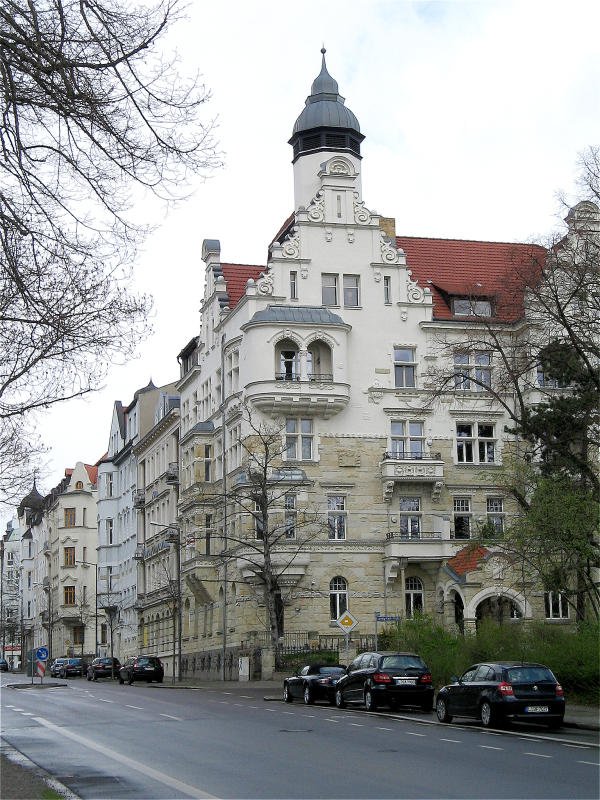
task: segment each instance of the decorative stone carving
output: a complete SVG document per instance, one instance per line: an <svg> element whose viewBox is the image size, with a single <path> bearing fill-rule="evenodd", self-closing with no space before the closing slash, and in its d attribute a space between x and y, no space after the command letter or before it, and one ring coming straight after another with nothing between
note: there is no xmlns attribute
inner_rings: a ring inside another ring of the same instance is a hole
<svg viewBox="0 0 600 800"><path fill-rule="evenodd" d="M328 162L328 172L331 174L339 174L348 175L353 174L351 171L351 165L347 161L337 158L335 158Z"/></svg>
<svg viewBox="0 0 600 800"><path fill-rule="evenodd" d="M382 278L382 274L380 270L376 269L373 274L374 280L379 283L380 282Z"/></svg>
<svg viewBox="0 0 600 800"><path fill-rule="evenodd" d="M324 194L322 190L319 189L306 210L308 217L311 222L322 222L324 219Z"/></svg>
<svg viewBox="0 0 600 800"><path fill-rule="evenodd" d="M274 288L274 282L273 277L271 273L263 273L257 281L257 288L260 294L267 295L272 295Z"/></svg>
<svg viewBox="0 0 600 800"><path fill-rule="evenodd" d="M380 233L380 240L381 260L385 263L399 263L402 253L396 248L392 242L382 230Z"/></svg>
<svg viewBox="0 0 600 800"><path fill-rule="evenodd" d="M433 485L431 494L432 502L437 503L439 502L442 490L444 485L442 481L436 481Z"/></svg>
<svg viewBox="0 0 600 800"><path fill-rule="evenodd" d="M331 242L332 240L332 233L331 229L325 229L325 238L326 242Z"/></svg>
<svg viewBox="0 0 600 800"><path fill-rule="evenodd" d="M338 466L343 467L359 467L361 463L361 458L360 453L352 450L343 450L338 453Z"/></svg>
<svg viewBox="0 0 600 800"><path fill-rule="evenodd" d="M309 274L308 268L306 267L302 267L300 271L301 278L303 279L307 279Z"/></svg>
<svg viewBox="0 0 600 800"><path fill-rule="evenodd" d="M410 270L407 270L408 281L407 286L407 298L409 302L415 303L422 302L424 298L424 292L422 288L418 286L417 281L412 279L411 276L412 274Z"/></svg>
<svg viewBox="0 0 600 800"><path fill-rule="evenodd" d="M295 228L282 243L282 257L295 259L300 257L300 240L298 232Z"/></svg>
<svg viewBox="0 0 600 800"><path fill-rule="evenodd" d="M369 224L371 221L371 213L365 206L364 201L359 200L360 196L358 192L354 192L353 195L354 199L353 203L354 213L354 219L357 224Z"/></svg>
<svg viewBox="0 0 600 800"><path fill-rule="evenodd" d="M347 241L350 243L354 243L355 239L355 234L353 230L349 230L347 233Z"/></svg>
<svg viewBox="0 0 600 800"><path fill-rule="evenodd" d="M386 481L383 485L383 500L388 503L391 502L394 489L394 481Z"/></svg>

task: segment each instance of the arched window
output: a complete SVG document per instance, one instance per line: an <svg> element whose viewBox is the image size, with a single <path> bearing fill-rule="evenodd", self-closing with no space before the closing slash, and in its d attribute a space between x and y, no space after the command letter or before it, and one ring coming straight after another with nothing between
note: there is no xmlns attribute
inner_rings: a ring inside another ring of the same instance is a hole
<svg viewBox="0 0 600 800"><path fill-rule="evenodd" d="M300 378L299 353L297 344L291 340L286 339L280 342L277 347L276 356L277 360L276 373L276 379L283 381L298 381Z"/></svg>
<svg viewBox="0 0 600 800"><path fill-rule="evenodd" d="M330 619L337 620L348 608L348 585L346 580L340 576L335 576L330 582Z"/></svg>
<svg viewBox="0 0 600 800"><path fill-rule="evenodd" d="M421 579L417 577L408 577L405 581L405 596L406 618L413 618L415 614L422 613L424 608L423 595L423 585Z"/></svg>
<svg viewBox="0 0 600 800"><path fill-rule="evenodd" d="M81 481L77 481L75 487L76 490L82 490L83 488L83 482Z"/></svg>
<svg viewBox="0 0 600 800"><path fill-rule="evenodd" d="M331 382L333 379L332 350L326 342L319 340L315 340L309 346L307 352L307 375L309 380L324 382Z"/></svg>

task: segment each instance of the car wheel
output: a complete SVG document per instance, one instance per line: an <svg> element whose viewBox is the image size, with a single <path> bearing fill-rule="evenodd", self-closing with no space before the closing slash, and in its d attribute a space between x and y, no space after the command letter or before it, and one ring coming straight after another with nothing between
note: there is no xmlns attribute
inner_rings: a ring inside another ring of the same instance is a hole
<svg viewBox="0 0 600 800"><path fill-rule="evenodd" d="M370 712L377 710L377 703L371 689L367 688L364 695L364 701L366 710Z"/></svg>
<svg viewBox="0 0 600 800"><path fill-rule="evenodd" d="M311 688L309 684L306 684L304 688L303 699L304 697L304 703L307 705L313 704L314 700L313 693Z"/></svg>
<svg viewBox="0 0 600 800"><path fill-rule="evenodd" d="M284 702L289 703L293 702L293 698L287 684L284 684L283 691L283 698Z"/></svg>
<svg viewBox="0 0 600 800"><path fill-rule="evenodd" d="M494 726L496 723L496 715L490 703L486 699L481 703L480 710L480 714L482 726L486 728Z"/></svg>
<svg viewBox="0 0 600 800"><path fill-rule="evenodd" d="M436 705L436 713L439 721L443 723L449 723L452 721L453 717L448 713L446 700L443 698L438 698Z"/></svg>
<svg viewBox="0 0 600 800"><path fill-rule="evenodd" d="M336 690L335 699L335 703L336 707L340 709L344 708L346 704L344 700L342 691L340 689Z"/></svg>

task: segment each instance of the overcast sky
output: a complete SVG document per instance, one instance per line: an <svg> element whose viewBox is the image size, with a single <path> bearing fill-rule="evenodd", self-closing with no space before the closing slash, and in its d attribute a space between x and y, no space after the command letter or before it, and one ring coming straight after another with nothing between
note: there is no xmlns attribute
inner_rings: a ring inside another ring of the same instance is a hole
<svg viewBox="0 0 600 800"><path fill-rule="evenodd" d="M157 386L178 378L177 352L199 331L199 304L203 286L202 239L220 238L222 261L265 265L267 245L293 207L291 149L287 141L320 67L322 44L327 48L327 66L366 138L362 146L363 197L368 208L396 219L397 233L406 235L524 242L557 228L557 190L572 190L578 152L600 141L600 3L591 1L426 2L337 0L305 0L301 3L190 0L189 20L172 33L187 72L199 69L212 97L206 115L218 117L218 135L226 166L196 187L194 195L168 216L140 254L136 269L137 287L155 295L154 337L141 345L139 358L125 367L114 368L103 391L91 399L74 401L45 414L39 430L52 450L46 470L37 478L40 491L47 492L78 460L93 464L106 452L114 400L130 403L135 391L152 379Z"/></svg>

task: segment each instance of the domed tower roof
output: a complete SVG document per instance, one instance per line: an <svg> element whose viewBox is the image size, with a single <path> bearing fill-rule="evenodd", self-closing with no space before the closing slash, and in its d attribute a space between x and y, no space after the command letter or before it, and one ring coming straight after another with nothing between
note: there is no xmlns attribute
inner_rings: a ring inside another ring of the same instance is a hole
<svg viewBox="0 0 600 800"><path fill-rule="evenodd" d="M360 144L364 138L360 131L360 125L354 113L346 107L344 98L339 94L337 82L328 73L325 60L325 51L323 47L321 72L314 81L311 88L311 94L307 97L304 109L296 120L289 144L293 145L294 155L293 162L303 154L321 151L351 152L360 158Z"/></svg>
<svg viewBox="0 0 600 800"><path fill-rule="evenodd" d="M44 504L44 498L37 489L35 479L34 481L33 488L21 501L18 507L18 516L21 517L26 509L33 510L40 510Z"/></svg>

